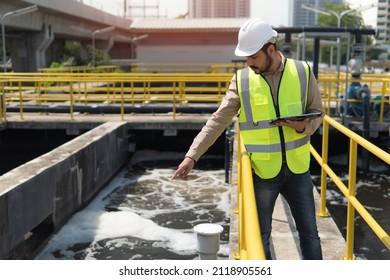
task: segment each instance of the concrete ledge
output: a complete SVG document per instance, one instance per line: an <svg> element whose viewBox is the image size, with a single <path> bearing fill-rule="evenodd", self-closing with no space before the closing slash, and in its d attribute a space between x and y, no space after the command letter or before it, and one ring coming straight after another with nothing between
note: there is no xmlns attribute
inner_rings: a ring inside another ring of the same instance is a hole
<svg viewBox="0 0 390 280"><path fill-rule="evenodd" d="M48 153L12 170L0 177L0 259L25 259L24 249L15 252L15 248L34 235L34 229L42 223L49 224L53 232L61 227L73 213L78 210L93 198L98 192L128 160L128 150L127 127L126 122L107 122Z"/></svg>

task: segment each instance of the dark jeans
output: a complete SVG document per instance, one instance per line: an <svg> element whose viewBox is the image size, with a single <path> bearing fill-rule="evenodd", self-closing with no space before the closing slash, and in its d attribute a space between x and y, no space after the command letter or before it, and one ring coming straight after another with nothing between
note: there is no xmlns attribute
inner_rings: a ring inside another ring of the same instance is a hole
<svg viewBox="0 0 390 280"><path fill-rule="evenodd" d="M313 187L310 172L298 175L292 173L285 165L279 174L274 179L262 179L254 173L254 185L259 219L263 245L267 259L271 259L269 240L272 228L272 216L277 196L281 193L288 203L298 231L302 256L306 260L322 260L322 254L321 246L317 228L313 192Z"/></svg>

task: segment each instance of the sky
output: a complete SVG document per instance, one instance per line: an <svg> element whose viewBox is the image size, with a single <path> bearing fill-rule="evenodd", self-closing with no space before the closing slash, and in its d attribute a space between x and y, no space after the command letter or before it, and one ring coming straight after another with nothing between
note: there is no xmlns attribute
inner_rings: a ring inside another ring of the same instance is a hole
<svg viewBox="0 0 390 280"><path fill-rule="evenodd" d="M251 0L251 17L261 17L268 21L272 25L276 27L281 26L288 26L289 13L291 0ZM163 17L174 18L179 15L187 12L187 8L188 0L145 0L148 5L156 6L159 5L159 14ZM123 15L124 0L82 0L83 3L108 11L116 15ZM362 11L362 15L366 25L376 27L376 20L377 8L375 7ZM363 7L379 1L377 0L347 0L351 8ZM144 0L127 0L127 3L138 4L143 4ZM149 13L157 13L157 8L150 8Z"/></svg>

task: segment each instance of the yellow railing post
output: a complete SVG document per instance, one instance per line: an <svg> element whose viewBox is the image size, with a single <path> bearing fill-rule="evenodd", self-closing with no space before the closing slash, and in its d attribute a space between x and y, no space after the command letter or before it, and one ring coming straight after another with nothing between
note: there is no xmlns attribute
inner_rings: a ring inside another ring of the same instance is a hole
<svg viewBox="0 0 390 280"><path fill-rule="evenodd" d="M179 104L181 107L183 103L182 103L185 97L185 83L184 81L180 81L178 82L179 90Z"/></svg>
<svg viewBox="0 0 390 280"><path fill-rule="evenodd" d="M329 214L326 210L326 201L327 179L327 174L323 166L327 166L328 162L328 152L329 130L329 124L325 122L323 124L323 133L322 146L322 150L321 177L321 185L320 204L320 208L318 212L317 213L318 216L324 217L328 217L330 215Z"/></svg>
<svg viewBox="0 0 390 280"><path fill-rule="evenodd" d="M131 102L133 108L135 103L134 96L134 81L129 82L131 83Z"/></svg>
<svg viewBox="0 0 390 280"><path fill-rule="evenodd" d="M348 199L347 210L347 214L346 245L346 253L345 260L354 260L353 252L354 242L354 237L355 209L350 199ZM357 157L357 142L351 139L350 142L350 148L349 169L349 173L348 194L348 198L355 197L356 189L356 179Z"/></svg>
<svg viewBox="0 0 390 280"><path fill-rule="evenodd" d="M121 85L121 121L125 120L124 119L124 83L122 80Z"/></svg>
<svg viewBox="0 0 390 280"><path fill-rule="evenodd" d="M383 122L384 114L384 110L385 96L387 92L386 84L384 81L382 85L381 99L380 110L379 117L379 121L382 122ZM390 100L388 101L390 102ZM390 105L390 103L388 104Z"/></svg>
<svg viewBox="0 0 390 280"><path fill-rule="evenodd" d="M172 106L173 116L173 120L176 121L176 101L175 86L175 82L173 82L173 91L172 96L173 94Z"/></svg>
<svg viewBox="0 0 390 280"><path fill-rule="evenodd" d="M88 99L87 82L85 79L83 83L84 87L84 104L86 107L88 102L87 99Z"/></svg>
<svg viewBox="0 0 390 280"><path fill-rule="evenodd" d="M324 147L327 143L329 139L325 134L329 134L328 126L331 125L343 134L350 138L349 177L348 188L344 184L328 165L315 151L311 149L313 155L321 166L323 171L327 173L335 184L348 200L347 209L347 220L346 224L347 228L346 239L346 256L341 258L348 260L354 259L353 253L354 235L354 223L355 211L357 211L368 225L388 249L390 250L390 240L389 236L372 217L360 202L356 199L356 180L357 158L357 146L358 144L369 151L388 164L390 164L390 154L375 146L365 139L328 116L325 114L323 126L324 127L323 146L323 153L327 153L327 148ZM326 191L323 187L326 183L326 176L321 172L321 202Z"/></svg>
<svg viewBox="0 0 390 280"><path fill-rule="evenodd" d="M20 110L19 108L20 112L20 119L23 120L23 103L22 88L21 83L23 82L19 81L18 85L19 95L19 102Z"/></svg>
<svg viewBox="0 0 390 280"><path fill-rule="evenodd" d="M1 84L0 101L0 122L5 121L5 94L4 85L4 81L2 81Z"/></svg>
<svg viewBox="0 0 390 280"><path fill-rule="evenodd" d="M69 92L70 98L70 112L71 120L74 121L73 110L73 81L69 84L70 88L70 94Z"/></svg>

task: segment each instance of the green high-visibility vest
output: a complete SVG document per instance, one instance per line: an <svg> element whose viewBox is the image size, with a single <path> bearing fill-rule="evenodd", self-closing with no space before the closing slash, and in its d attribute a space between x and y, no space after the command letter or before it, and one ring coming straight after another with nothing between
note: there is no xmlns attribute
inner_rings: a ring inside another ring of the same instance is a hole
<svg viewBox="0 0 390 280"><path fill-rule="evenodd" d="M306 108L309 77L309 66L305 63L287 58L284 68L278 91L278 102L275 107L270 87L267 82L262 76L255 73L248 67L242 69L237 72L237 86L241 104L241 110L238 118L240 129L245 147L250 156L251 161L251 165L257 175L264 179L274 178L280 171L284 160L293 173L300 174L304 173L309 170L310 158L310 137L304 134L297 133L294 129L285 126L279 127L270 124L269 121L278 116L285 116L298 115L304 113Z"/></svg>

